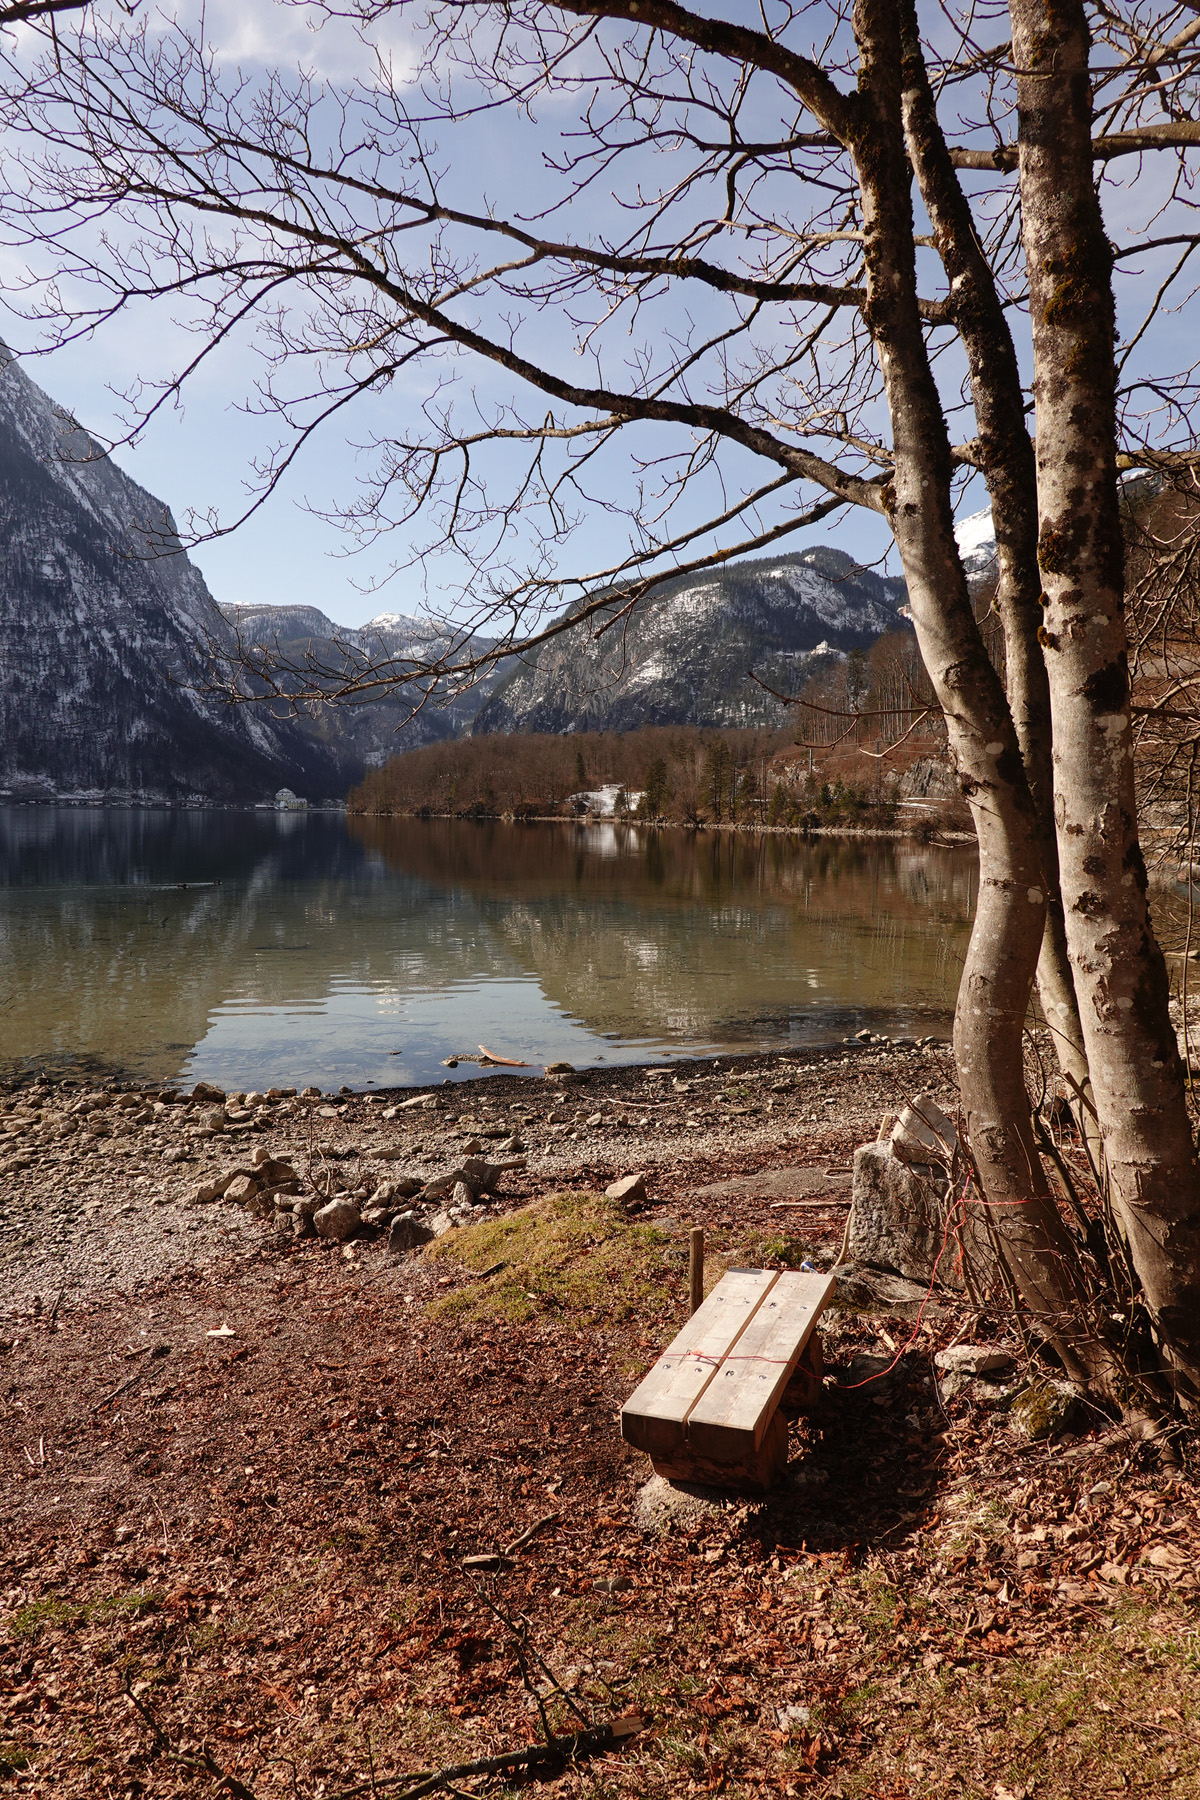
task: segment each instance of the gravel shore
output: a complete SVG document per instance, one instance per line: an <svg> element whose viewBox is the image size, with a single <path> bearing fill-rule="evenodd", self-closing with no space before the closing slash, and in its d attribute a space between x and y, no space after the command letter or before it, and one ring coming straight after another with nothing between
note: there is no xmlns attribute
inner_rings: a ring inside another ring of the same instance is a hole
<svg viewBox="0 0 1200 1800"><path fill-rule="evenodd" d="M375 1093L236 1095L30 1082L0 1089L0 1316L19 1316L86 1303L255 1253L280 1238L281 1212L262 1219L225 1197L204 1197L234 1171L287 1163L297 1176L284 1208L342 1193L352 1197L369 1222L342 1253L394 1266L385 1248L388 1218L409 1202L389 1198L389 1188L437 1181L473 1154L526 1164L504 1173L483 1207L502 1210L557 1188L602 1186L630 1172L644 1173L650 1209L689 1207L699 1222L728 1208L739 1195L778 1209L848 1188L849 1158L856 1144L875 1136L881 1119L921 1088L954 1098L948 1047L876 1041L825 1052L784 1052L538 1077L498 1073L428 1089ZM305 1248L318 1255L331 1252L311 1239Z"/></svg>

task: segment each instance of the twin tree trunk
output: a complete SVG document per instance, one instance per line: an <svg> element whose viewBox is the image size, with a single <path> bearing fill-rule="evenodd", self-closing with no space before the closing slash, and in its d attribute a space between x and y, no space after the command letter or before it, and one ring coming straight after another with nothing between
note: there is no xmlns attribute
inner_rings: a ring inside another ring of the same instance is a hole
<svg viewBox="0 0 1200 1800"><path fill-rule="evenodd" d="M1041 634L1050 686L1057 833L1068 945L1114 1205L1164 1353L1185 1396L1200 1395L1200 1185L1163 959L1149 923L1146 874L1137 834L1127 643L1123 611L1124 561L1116 470L1115 329L1110 252L1094 182L1088 28L1080 0L1010 0L1014 60L1018 69L1019 173L1033 340L1040 562L1045 610Z"/></svg>
<svg viewBox="0 0 1200 1800"><path fill-rule="evenodd" d="M1121 1386L1119 1365L1090 1320L1074 1248L1051 1197L1033 1137L1021 1050L1024 1022L1043 941L1046 907L1041 832L1008 702L979 633L954 533L949 436L919 317L908 170L904 152L900 11L891 0L857 0L854 19L860 54L857 114L849 145L861 186L867 281L864 314L879 357L892 424L894 480L890 514L922 657L944 713L960 781L973 813L980 854L979 899L956 1011L955 1052L971 1148L1008 1263L1024 1300L1074 1376L1115 1397Z"/></svg>
<svg viewBox="0 0 1200 1800"><path fill-rule="evenodd" d="M1102 1154L1067 947L1054 819L1051 716L1048 678L1039 642L1041 582L1037 559L1038 523L1037 471L1025 417L1024 396L1014 344L992 273L980 245L974 219L939 123L912 0L900 6L903 53L903 111L906 146L948 281L953 319L967 353L980 462L992 507L998 562L996 605L1004 631L1007 698L1037 819L1047 903L1044 932L1037 972L1038 993L1059 1064L1075 1093L1075 1108L1094 1173L1102 1174Z"/></svg>

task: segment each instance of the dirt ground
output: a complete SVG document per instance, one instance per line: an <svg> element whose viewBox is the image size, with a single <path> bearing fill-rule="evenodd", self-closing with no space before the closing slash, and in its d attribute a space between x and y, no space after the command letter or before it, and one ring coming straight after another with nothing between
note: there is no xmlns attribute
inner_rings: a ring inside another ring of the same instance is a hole
<svg viewBox="0 0 1200 1800"><path fill-rule="evenodd" d="M401 1096L341 1096L252 1107L244 1136L365 1190L379 1173L449 1166L469 1134L521 1133L530 1157L493 1205L415 1256L389 1257L381 1237L331 1248L194 1195L234 1147L203 1135L203 1108L104 1090L16 1088L6 1095L0 1371L3 1566L0 1570L0 1783L16 1796L408 1795L423 1773L523 1748L544 1734L628 1722L560 1772L456 1777L448 1791L597 1795L784 1794L1020 1800L1143 1792L1200 1796L1199 1517L1189 1445L1173 1469L1106 1419L1084 1415L1056 1442L1029 1443L1010 1429L1004 1387L978 1382L948 1398L931 1360L942 1345L1002 1339L1005 1325L940 1292L919 1313L843 1303L824 1317L825 1393L815 1413L794 1425L787 1479L766 1501L666 1491L619 1435L619 1406L685 1317L687 1228L706 1225L709 1286L729 1265L832 1265L842 1244L852 1149L919 1087L952 1097L941 1050L877 1045L825 1056L752 1057L548 1081L495 1074L383 1119ZM602 1197L607 1181L644 1169L650 1204L628 1215Z"/></svg>

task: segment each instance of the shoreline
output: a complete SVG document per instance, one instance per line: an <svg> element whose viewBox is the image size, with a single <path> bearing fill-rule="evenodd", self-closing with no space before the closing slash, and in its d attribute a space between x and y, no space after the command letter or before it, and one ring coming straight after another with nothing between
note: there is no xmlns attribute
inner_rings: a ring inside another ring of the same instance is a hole
<svg viewBox="0 0 1200 1800"><path fill-rule="evenodd" d="M220 1264L276 1243L289 1254L325 1255L309 1241L293 1246L282 1213L264 1219L205 1189L261 1161L290 1165L298 1182L297 1202L322 1190L352 1194L373 1220L355 1240L365 1258L393 1268L385 1243L391 1220L411 1204L387 1190L398 1182L435 1183L471 1154L524 1160L486 1201L492 1217L561 1188L605 1185L629 1173L643 1173L654 1206L721 1176L733 1180L771 1168L824 1167L875 1136L882 1115L926 1087L953 1102L953 1064L946 1045L877 1043L716 1056L544 1075L491 1069L470 1080L380 1091L255 1097L243 1106L219 1102L214 1088L197 1098L176 1096L163 1084L53 1082L37 1079L0 1082L0 1183L0 1316L73 1305L173 1278L178 1271Z"/></svg>

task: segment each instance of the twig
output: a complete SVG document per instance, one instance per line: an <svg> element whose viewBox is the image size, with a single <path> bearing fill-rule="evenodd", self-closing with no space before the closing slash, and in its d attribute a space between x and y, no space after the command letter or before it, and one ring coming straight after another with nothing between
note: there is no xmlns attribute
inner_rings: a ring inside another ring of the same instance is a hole
<svg viewBox="0 0 1200 1800"><path fill-rule="evenodd" d="M127 1675L122 1686L125 1695L147 1724L154 1735L155 1749L165 1754L180 1767L195 1773L205 1772L218 1782L234 1800L259 1800L254 1792L236 1777L226 1771L218 1764L207 1746L202 1747L200 1754L195 1756L180 1751L175 1747L153 1711L134 1691Z"/></svg>
<svg viewBox="0 0 1200 1800"><path fill-rule="evenodd" d="M130 1390L145 1378L152 1365L148 1364L141 1369L91 1407L90 1414L94 1416L112 1401Z"/></svg>
<svg viewBox="0 0 1200 1800"><path fill-rule="evenodd" d="M477 1775L494 1774L523 1769L531 1773L561 1769L564 1764L595 1755L623 1742L643 1727L638 1718L627 1730L619 1730L612 1724L596 1726L570 1736L552 1737L545 1743L533 1745L524 1749L419 1774L376 1778L373 1789L395 1788L406 1782L413 1785L403 1788L395 1800L419 1800L423 1796L448 1787L455 1781ZM328 1794L324 1800L354 1800L357 1796L373 1791L371 1781Z"/></svg>
<svg viewBox="0 0 1200 1800"><path fill-rule="evenodd" d="M557 1512L552 1512L530 1526L515 1539L507 1545L502 1553L506 1557L510 1556L525 1545L542 1529L547 1525L557 1521L561 1515Z"/></svg>

